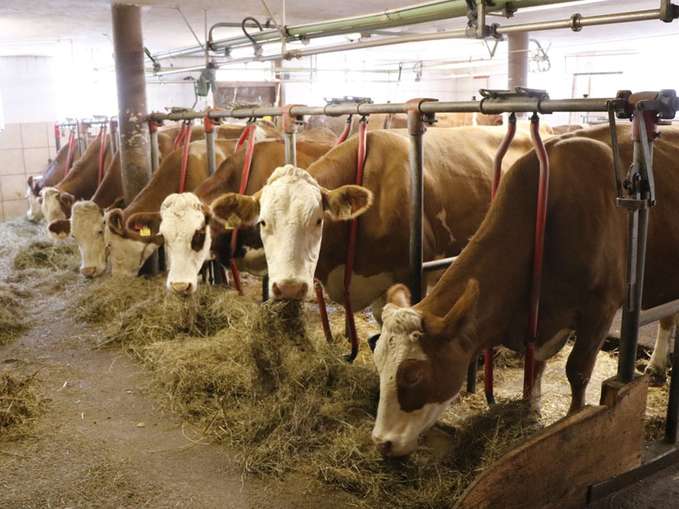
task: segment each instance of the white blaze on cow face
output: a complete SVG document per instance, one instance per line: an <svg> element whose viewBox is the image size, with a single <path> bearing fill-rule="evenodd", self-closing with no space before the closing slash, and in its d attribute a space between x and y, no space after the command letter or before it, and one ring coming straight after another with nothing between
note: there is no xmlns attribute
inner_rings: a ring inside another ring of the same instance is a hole
<svg viewBox="0 0 679 509"><path fill-rule="evenodd" d="M214 217L228 226L259 223L261 237L266 257L270 282L270 292L274 299L286 299L303 300L312 285L320 250L325 212L333 220L348 220L359 216L369 209L372 202L372 193L364 187L349 185L332 190L323 189L306 170L287 165L275 170L261 191L254 196L243 196L230 193L216 200L212 205Z"/></svg>
<svg viewBox="0 0 679 509"><path fill-rule="evenodd" d="M382 312L383 323L382 330L374 348L374 359L380 378L380 396L376 420L372 435L379 450L386 456L404 456L415 450L419 436L432 426L457 395L465 379L469 362L475 352L471 339L475 332L476 305L479 294L478 281L471 279L460 297L444 317L436 316L427 311L410 308L410 294L402 284L392 287L387 294L387 303Z"/></svg>
<svg viewBox="0 0 679 509"><path fill-rule="evenodd" d="M102 275L107 267L107 252L105 236L105 227L104 214L100 207L91 201L81 201L73 205L71 217L71 233L77 242L81 257L80 272L87 277L96 277Z"/></svg>
<svg viewBox="0 0 679 509"><path fill-rule="evenodd" d="M111 274L115 276L127 276L132 277L136 276L147 259L154 253L158 246L156 244L143 242L133 239L127 237L123 237L112 231L108 223L108 212L105 216L105 231L104 229L106 248L109 254L109 258L111 267Z"/></svg>
<svg viewBox="0 0 679 509"><path fill-rule="evenodd" d="M40 197L35 195L29 184L26 191L26 196L28 204L28 209L26 215L28 220L32 222L39 222L43 217L42 206Z"/></svg>
<svg viewBox="0 0 679 509"><path fill-rule="evenodd" d="M418 436L432 426L449 405L453 398L439 403L427 403L419 409L407 412L402 409L398 398L397 377L398 369L402 362L408 359L426 361L427 358L418 341L423 336L422 318L415 310L408 308L398 308L392 304L387 304L382 311L383 327L374 352L374 361L380 377L380 395L376 419L372 434L373 440L382 453L389 456L401 456L409 454L417 448Z"/></svg>
<svg viewBox="0 0 679 509"><path fill-rule="evenodd" d="M211 243L210 230L208 226L209 218L209 213L198 197L194 193L170 194L162 203L160 211L161 219L159 231L163 237L165 250L168 262L167 288L179 294L189 294L196 291L198 282L198 274L203 264L209 257Z"/></svg>

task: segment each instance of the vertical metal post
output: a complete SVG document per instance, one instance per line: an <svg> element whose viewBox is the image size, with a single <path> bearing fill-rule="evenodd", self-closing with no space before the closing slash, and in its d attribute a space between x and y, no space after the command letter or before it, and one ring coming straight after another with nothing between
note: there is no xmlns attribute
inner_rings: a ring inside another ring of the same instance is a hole
<svg viewBox="0 0 679 509"><path fill-rule="evenodd" d="M118 143L117 120L112 119L109 121L110 141L111 153L115 153L119 148Z"/></svg>
<svg viewBox="0 0 679 509"><path fill-rule="evenodd" d="M152 174L158 170L160 163L160 156L158 138L158 125L152 120L149 121L150 145L151 167Z"/></svg>
<svg viewBox="0 0 679 509"><path fill-rule="evenodd" d="M54 128L55 146L57 153L61 148L61 132L60 127L58 123L55 123Z"/></svg>
<svg viewBox="0 0 679 509"><path fill-rule="evenodd" d="M285 148L285 160L287 164L292 164L293 166L297 166L296 148L296 138L297 124L299 123L299 119L290 115L291 108L298 105L287 105L282 115L282 125L284 134Z"/></svg>
<svg viewBox="0 0 679 509"><path fill-rule="evenodd" d="M88 145L88 125L80 120L76 120L76 124L77 140L79 149L81 155L84 154L86 149Z"/></svg>
<svg viewBox="0 0 679 509"><path fill-rule="evenodd" d="M407 102L408 107L407 120L408 132L410 140L409 159L411 172L410 177L410 206L409 217L410 225L409 248L409 265L411 280L409 286L414 304L421 300L423 292L423 272L422 268L423 258L422 226L423 220L423 189L424 155L423 138L426 128L420 108L421 103L425 100L419 99L414 99Z"/></svg>
<svg viewBox="0 0 679 509"><path fill-rule="evenodd" d="M216 171L216 161L215 142L216 134L213 121L205 114L204 121L204 126L206 142L207 162L209 175L214 175Z"/></svg>
<svg viewBox="0 0 679 509"><path fill-rule="evenodd" d="M144 53L141 18L141 7L121 4L112 4L112 14L113 36L118 97L122 186L126 203L131 203L135 196L145 187L151 177L150 144L148 126L145 120L147 115L145 84ZM158 258L155 254L145 266L144 273L155 274L158 270Z"/></svg>
<svg viewBox="0 0 679 509"><path fill-rule="evenodd" d="M621 382L628 383L634 379L639 329L639 320L643 288L648 226L650 193L647 186L648 178L652 173L652 139L647 128L647 123L651 121L655 130L655 116L649 112L642 112L637 108L633 121L634 156L629 178L631 188L629 200L619 200L619 203L628 203L628 246L627 253L626 296L622 315L620 351L618 369L618 377ZM649 144L648 162L645 156L644 144Z"/></svg>
<svg viewBox="0 0 679 509"><path fill-rule="evenodd" d="M673 368L670 384L668 406L666 420L665 441L676 445L678 440L679 408L679 327L675 327L674 338L673 360L674 366L678 366L677 368Z"/></svg>

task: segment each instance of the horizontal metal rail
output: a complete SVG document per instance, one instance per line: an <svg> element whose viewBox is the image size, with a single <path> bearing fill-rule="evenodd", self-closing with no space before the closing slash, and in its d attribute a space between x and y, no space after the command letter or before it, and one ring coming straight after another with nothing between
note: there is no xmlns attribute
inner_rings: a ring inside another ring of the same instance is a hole
<svg viewBox="0 0 679 509"><path fill-rule="evenodd" d="M677 299L655 307L640 311L640 316L639 325L642 326L650 324L673 315L679 313L679 299Z"/></svg>
<svg viewBox="0 0 679 509"><path fill-rule="evenodd" d="M434 271L444 269L451 265L457 257L451 257L447 258L440 259L424 262L422 265L422 271L427 272Z"/></svg>
<svg viewBox="0 0 679 509"><path fill-rule="evenodd" d="M679 17L679 6L673 5L670 0L661 0L661 8L601 15L585 16L576 13L564 20L547 21L501 26L497 24L488 27L488 31L491 37L501 37L507 34L560 29L570 29L577 32L586 27L655 20L670 22ZM323 54L373 48L408 43L470 38L470 33L466 28L423 34L405 34L401 35L305 49L295 49L269 55L259 56L254 55L233 59L217 64L220 67L251 62L270 62L280 60L288 60ZM158 76L172 74L201 71L205 66L191 66L189 67L161 70L154 74ZM266 37L269 33L273 38L280 37L278 30L256 33L254 37ZM234 38L234 42L243 38ZM247 45L253 44L247 39ZM230 45L231 49L238 46Z"/></svg>
<svg viewBox="0 0 679 509"><path fill-rule="evenodd" d="M466 0L437 0L430 2L398 8L370 14L283 27L286 42L290 42L357 32L365 33L383 29L413 25L446 19L463 18L468 15L468 5ZM264 30L266 31L250 33L250 37L240 36L213 41L211 46L216 50L232 49L252 46L253 41L259 44L277 43L284 42L280 30ZM572 0L495 0L492 7L488 8L488 12L515 11L522 8L565 3ZM199 44L189 47L153 54L153 60L159 60L196 54L205 51Z"/></svg>
<svg viewBox="0 0 679 509"><path fill-rule="evenodd" d="M544 99L526 97L492 98L477 101L466 101L450 102L428 101L420 104L419 111L426 114L451 112L492 114L508 112L540 113L547 114L558 112L607 112L610 103L616 103L619 99L611 98ZM291 116L296 117L323 115L329 116L354 115L366 115L383 113L392 114L408 112L407 103L365 104L346 103L348 104L332 104L324 106L292 106L289 111ZM270 116L281 116L288 110L278 107L251 107L227 109L218 111L187 111L171 113L150 113L147 118L158 121L169 120L177 121L203 118L206 114L210 119L235 118L243 119Z"/></svg>

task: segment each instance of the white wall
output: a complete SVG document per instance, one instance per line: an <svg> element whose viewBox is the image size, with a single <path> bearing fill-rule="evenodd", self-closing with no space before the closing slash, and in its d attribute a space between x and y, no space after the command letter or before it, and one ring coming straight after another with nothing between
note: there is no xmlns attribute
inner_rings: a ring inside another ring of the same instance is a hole
<svg viewBox="0 0 679 509"><path fill-rule="evenodd" d="M58 116L57 109L58 94L55 85L57 71L54 57L36 56L1 56L0 61L0 88L3 105L5 123L36 122L55 120Z"/></svg>

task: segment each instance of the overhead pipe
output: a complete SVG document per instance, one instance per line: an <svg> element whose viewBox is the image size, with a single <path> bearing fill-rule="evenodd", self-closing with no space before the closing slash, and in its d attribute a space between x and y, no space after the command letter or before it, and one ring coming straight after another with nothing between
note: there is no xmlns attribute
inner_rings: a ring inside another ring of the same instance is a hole
<svg viewBox="0 0 679 509"><path fill-rule="evenodd" d="M392 9L377 13L284 27L288 42L338 35L355 32L366 32L454 18L466 17L468 12L467 0L438 0L433 2ZM268 30L257 33L250 34L251 38L241 36L212 41L212 49L219 50L251 46L253 41L259 44L282 42L280 30ZM494 0L493 6L488 6L487 13L512 12L522 8L565 3L572 0ZM188 47L155 54L152 58L159 60L199 53L204 50L198 46Z"/></svg>
<svg viewBox="0 0 679 509"><path fill-rule="evenodd" d="M497 37L517 33L559 29L570 29L574 31L579 31L584 27L643 21L657 20L668 22L679 17L679 9L666 10L664 2L660 9L637 11L614 14L599 15L584 17L576 13L566 20L548 21L511 25L503 27L495 24L492 28L492 34ZM447 31L425 34L413 34L369 40L312 48L290 50L284 53L279 53L257 57L251 56L232 59L219 65L222 66L253 62L267 62L284 59L302 58L315 55L363 49L415 42L423 42L462 38L469 38L466 29L457 29ZM205 66L193 66L159 71L156 75L163 75L201 71ZM674 5L670 4L671 7L679 7Z"/></svg>

